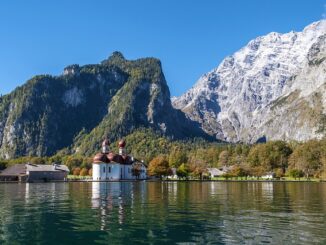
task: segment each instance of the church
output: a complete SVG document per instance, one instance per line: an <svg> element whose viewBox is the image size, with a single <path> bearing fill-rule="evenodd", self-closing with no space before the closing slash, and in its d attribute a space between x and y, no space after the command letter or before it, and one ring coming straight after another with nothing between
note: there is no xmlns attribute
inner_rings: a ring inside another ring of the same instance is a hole
<svg viewBox="0 0 326 245"><path fill-rule="evenodd" d="M125 140L121 140L118 145L119 147L119 154L116 154L111 151L109 147L110 142L107 139L102 142L102 152L98 153L94 156L93 161L92 176L94 181L108 181L131 180L137 180L135 179L143 180L147 178L147 169L143 161L140 161L131 156L126 153L126 144Z"/></svg>

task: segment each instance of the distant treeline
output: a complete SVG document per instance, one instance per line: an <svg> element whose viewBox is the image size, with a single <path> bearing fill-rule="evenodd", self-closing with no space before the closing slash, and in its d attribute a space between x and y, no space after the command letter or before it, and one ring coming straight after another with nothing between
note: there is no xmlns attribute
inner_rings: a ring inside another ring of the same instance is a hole
<svg viewBox="0 0 326 245"><path fill-rule="evenodd" d="M246 144L226 144L209 142L199 139L180 141L175 141L169 138L164 137L148 129L140 129L126 137L127 145L127 151L140 160L144 160L149 165L149 172L153 175L164 175L164 171L171 171L172 167L177 168L181 176L186 175L202 176L207 174L207 168L215 167L220 168L224 166L234 166L232 170L229 174L232 176L254 176L258 177L270 172L275 173L276 177L288 176L297 177L326 177L326 139L320 140L311 140L303 143L297 142L271 141L264 143L250 145ZM56 155L51 157L25 157L9 160L0 160L0 168L4 168L12 164L29 162L37 164L45 164L58 163L67 165L74 175L86 175L91 174L92 162L92 156L67 155L62 151ZM115 141L111 146L112 150L117 151L117 145ZM157 168L163 172L156 172Z"/></svg>

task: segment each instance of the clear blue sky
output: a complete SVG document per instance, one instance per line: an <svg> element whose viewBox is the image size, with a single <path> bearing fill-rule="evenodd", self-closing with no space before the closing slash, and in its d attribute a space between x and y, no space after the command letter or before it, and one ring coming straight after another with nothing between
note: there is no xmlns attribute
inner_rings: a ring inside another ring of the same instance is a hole
<svg viewBox="0 0 326 245"><path fill-rule="evenodd" d="M69 0L46 1L42 0L0 0L0 93L4 94L9 92L36 74L60 74L66 65L77 63L81 64L98 63L116 50L120 51L129 59L151 56L161 59L163 67L172 95L180 95L192 86L200 76L218 65L224 57L236 51L253 38L274 31L278 32L299 31L312 22L320 20L325 13L326 0L212 0L105 0L81 0L77 1Z"/></svg>

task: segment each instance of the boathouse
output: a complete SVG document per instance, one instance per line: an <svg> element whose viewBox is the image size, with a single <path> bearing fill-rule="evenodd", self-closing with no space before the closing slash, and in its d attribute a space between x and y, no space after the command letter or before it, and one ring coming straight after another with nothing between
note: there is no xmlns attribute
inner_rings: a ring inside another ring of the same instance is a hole
<svg viewBox="0 0 326 245"><path fill-rule="evenodd" d="M10 166L4 170L0 173L0 181L26 181L26 168L25 164L17 164Z"/></svg>
<svg viewBox="0 0 326 245"><path fill-rule="evenodd" d="M67 166L63 165L59 165L55 164L51 165L42 165L30 164L26 164L26 173L28 182L36 182L45 181L43 182L50 181L62 181L66 179L69 172L69 170Z"/></svg>
<svg viewBox="0 0 326 245"><path fill-rule="evenodd" d="M69 172L68 166L55 164L49 165L44 165L32 164L28 163L26 164L17 164L10 166L0 173L0 181L9 181L32 182L36 182L57 181L61 181L66 179Z"/></svg>

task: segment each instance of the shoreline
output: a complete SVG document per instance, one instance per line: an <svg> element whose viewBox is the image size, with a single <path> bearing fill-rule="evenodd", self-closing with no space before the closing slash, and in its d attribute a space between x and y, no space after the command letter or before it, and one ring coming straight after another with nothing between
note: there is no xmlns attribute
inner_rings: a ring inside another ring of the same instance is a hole
<svg viewBox="0 0 326 245"><path fill-rule="evenodd" d="M27 184L40 183L46 184L49 183L100 183L106 183L127 182L252 182L273 183L284 183L288 182L295 183L302 183L306 182L313 183L319 183L326 182L326 180L305 180L307 179L301 180L170 180L149 179L145 180L101 180L103 181L95 180L66 180L60 181L32 182L10 181L0 181L0 184L24 184L29 183Z"/></svg>

